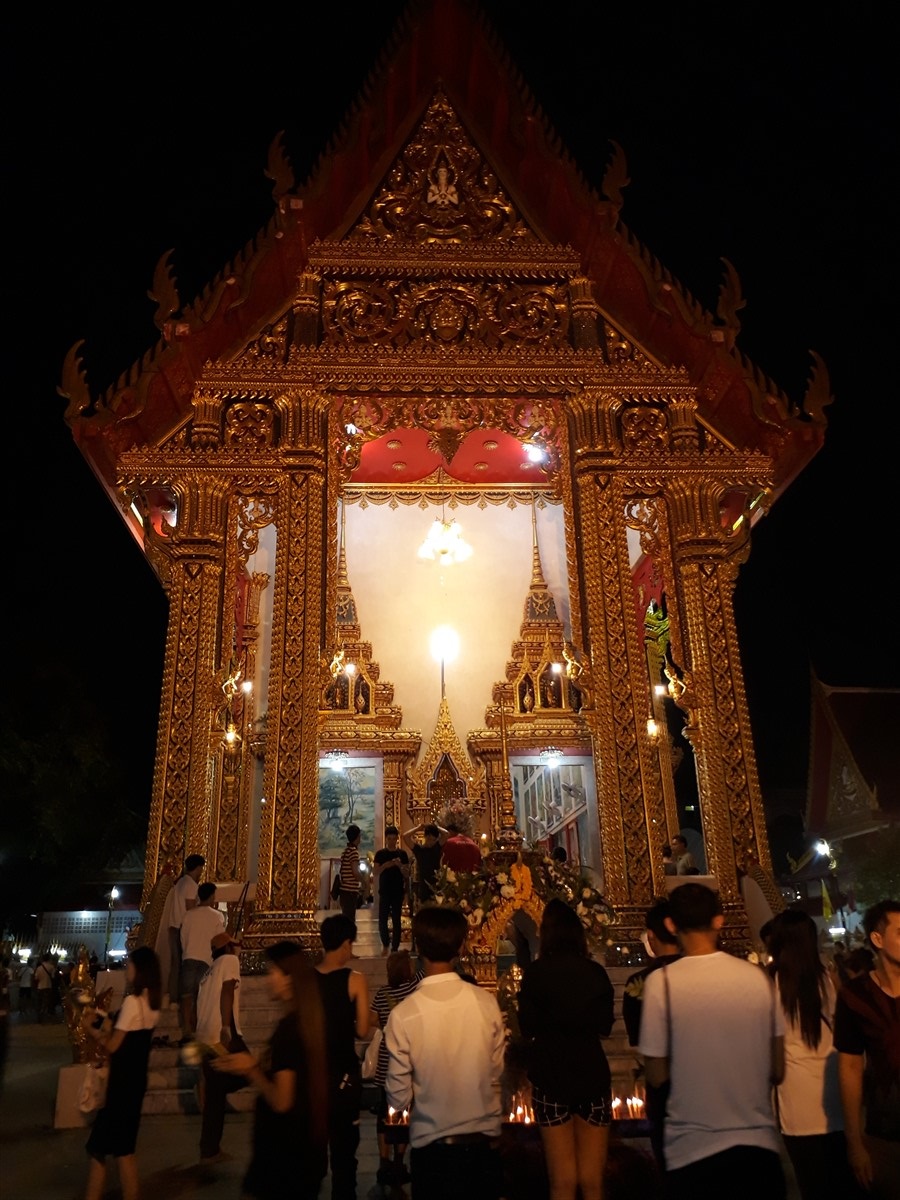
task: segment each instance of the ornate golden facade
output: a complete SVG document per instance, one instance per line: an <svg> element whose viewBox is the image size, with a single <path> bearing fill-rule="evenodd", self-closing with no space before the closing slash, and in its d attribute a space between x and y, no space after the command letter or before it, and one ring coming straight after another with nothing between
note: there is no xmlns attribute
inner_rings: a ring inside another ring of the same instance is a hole
<svg viewBox="0 0 900 1200"><path fill-rule="evenodd" d="M312 934L320 892L317 814L320 754L335 748L383 762L383 820L406 826L422 818L440 769L468 774L467 795L496 836L510 820L508 756L553 744L592 758L605 895L619 915L618 940L638 940L644 909L664 888L661 847L677 829L672 744L647 726L666 704L678 706L695 763L707 858L729 912L731 936L742 937L739 874L753 864L770 865L731 596L755 516L765 510L821 444L827 382L819 371L804 414L739 354L728 288L716 317L702 311L620 221L625 165L617 149L599 198L575 174L477 18L450 3L457 20L471 23L466 55L429 34L429 12L394 50L393 66L369 90L346 135L305 188L298 188L277 141L269 154L276 209L268 227L192 306L181 306L165 262L159 265L161 342L103 398L90 396L75 348L63 369L68 418L79 445L122 508L167 592L170 610L145 888L193 852L206 854L211 877L257 880L250 942ZM565 620L545 582L537 538L523 549L533 567L521 629L500 631L512 650L505 675L484 698L485 722L459 739L443 703L434 732L409 729L376 660L386 649L363 641L340 524L347 504L418 504L426 494L464 505L553 504L561 510L568 588ZM479 483L446 475L473 430L537 448L544 463L534 482ZM400 430L423 431L440 470L414 483L359 481L367 447ZM635 603L634 539L666 595L664 622Z"/></svg>

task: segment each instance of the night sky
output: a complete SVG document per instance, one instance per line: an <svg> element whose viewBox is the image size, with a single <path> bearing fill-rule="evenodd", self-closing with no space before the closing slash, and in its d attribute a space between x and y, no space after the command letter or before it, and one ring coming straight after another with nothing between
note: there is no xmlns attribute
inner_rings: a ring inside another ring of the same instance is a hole
<svg viewBox="0 0 900 1200"><path fill-rule="evenodd" d="M735 264L746 297L739 347L794 398L802 398L814 348L830 368L833 394L825 448L758 527L735 603L763 787L804 788L807 769L810 666L827 684L895 686L893 604L880 594L895 572L888 456L893 437L897 184L895 74L877 7L700 4L611 6L564 2L552 5L553 23L538 25L520 2L482 5L530 88L588 181L599 189L613 139L626 153L630 179L623 221L707 308L714 311L725 257ZM19 501L5 537L17 565L6 573L12 665L4 703L14 703L15 679L47 670L75 674L85 701L104 711L130 775L134 808L149 805L166 614L161 588L72 442L56 389L65 352L80 337L90 386L99 393L156 340L148 291L157 259L171 247L181 296L187 301L263 226L271 212L271 183L263 175L269 143L282 128L297 178L304 181L376 60L402 5L342 6L190 4L183 6L73 6L19 16L27 70L8 110L16 212L7 226L14 285L7 293L6 355L16 387L5 395L6 426L13 436L7 481Z"/></svg>

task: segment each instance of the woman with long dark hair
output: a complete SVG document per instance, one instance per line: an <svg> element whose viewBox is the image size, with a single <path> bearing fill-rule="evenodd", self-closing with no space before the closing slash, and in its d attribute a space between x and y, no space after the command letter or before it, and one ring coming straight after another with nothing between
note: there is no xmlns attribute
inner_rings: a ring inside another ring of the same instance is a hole
<svg viewBox="0 0 900 1200"><path fill-rule="evenodd" d="M530 1041L528 1074L532 1085L532 1106L541 1134L552 1200L575 1200L579 1187L582 1200L602 1200L611 1115L611 1074L600 1039L609 1035L613 1022L613 987L604 967L589 957L584 928L576 912L561 899L548 901L541 920L538 958L525 966L518 1001L519 1028Z"/></svg>
<svg viewBox="0 0 900 1200"><path fill-rule="evenodd" d="M813 919L799 910L785 910L766 923L765 938L771 958L770 968L785 1018L785 1075L776 1092L778 1121L803 1200L820 1200L830 1194L847 1200L860 1194L848 1163L838 1081L838 1057L832 1038L836 994L834 984L819 955L817 929Z"/></svg>
<svg viewBox="0 0 900 1200"><path fill-rule="evenodd" d="M138 1193L138 1176L135 1150L142 1106L147 1086L147 1076L152 1034L159 1018L162 996L160 964L156 954L149 946L137 947L130 955L126 965L126 979L129 990L110 1029L108 1019L92 1032L109 1056L109 1073L105 1106L97 1113L86 1147L91 1159L85 1200L100 1200L104 1190L106 1175L106 1156L116 1157L123 1200L136 1200Z"/></svg>
<svg viewBox="0 0 900 1200"><path fill-rule="evenodd" d="M327 1070L324 1012L315 971L300 944L283 940L266 949L269 988L272 996L283 1004L285 1013L274 1031L262 1063L248 1053L234 1053L212 1061L214 1068L243 1076L259 1090L255 1112L252 1159L243 1182L243 1195L259 1200L272 1200L288 1196L295 1200L316 1200L327 1167Z"/></svg>

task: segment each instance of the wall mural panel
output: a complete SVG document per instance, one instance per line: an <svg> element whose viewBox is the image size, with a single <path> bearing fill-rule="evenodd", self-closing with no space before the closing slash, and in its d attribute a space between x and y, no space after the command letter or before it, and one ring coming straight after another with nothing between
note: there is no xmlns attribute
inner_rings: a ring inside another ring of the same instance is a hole
<svg viewBox="0 0 900 1200"><path fill-rule="evenodd" d="M350 824L357 824L361 830L361 849L363 853L375 846L376 817L380 802L381 774L375 765L349 766L339 772L327 767L319 768L319 800L318 846L320 858L339 858L346 845L345 831Z"/></svg>

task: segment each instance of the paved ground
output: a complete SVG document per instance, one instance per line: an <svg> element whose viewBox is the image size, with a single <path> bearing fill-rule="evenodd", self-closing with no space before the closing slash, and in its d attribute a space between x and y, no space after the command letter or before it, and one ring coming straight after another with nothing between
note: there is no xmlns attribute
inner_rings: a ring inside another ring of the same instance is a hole
<svg viewBox="0 0 900 1200"><path fill-rule="evenodd" d="M71 1052L63 1023L39 1026L14 1014L10 1034L10 1048L0 1105L0 1197L4 1200L82 1200L87 1171L84 1130L54 1130L53 1116L58 1068L71 1062ZM200 1116L145 1116L141 1123L137 1153L143 1196L147 1200L239 1200L240 1184L249 1156L252 1114L228 1114L223 1145L234 1157L231 1161L203 1169L197 1164ZM375 1182L378 1158L373 1116L364 1112L359 1162L359 1200L384 1195ZM109 1200L120 1197L114 1165L110 1167L107 1191ZM322 1190L323 1200L328 1200L328 1184Z"/></svg>
<svg viewBox="0 0 900 1200"><path fill-rule="evenodd" d="M84 1130L54 1130L53 1114L59 1068L72 1061L64 1024L39 1025L12 1015L9 1056L0 1102L0 1200L82 1200L87 1170ZM252 1114L228 1114L223 1145L234 1158L213 1168L201 1168L198 1163L199 1116L146 1116L142 1119L137 1153L144 1200L239 1200L240 1183L249 1155ZM640 1143L616 1142L613 1148L606 1200L658 1200L658 1188ZM508 1200L546 1200L545 1177L535 1130L522 1130L523 1137L506 1147L507 1176L512 1180ZM358 1200L381 1200L385 1193L374 1181L378 1163L374 1116L364 1111L359 1159ZM108 1178L107 1200L121 1198L113 1165ZM788 1166L789 1200L800 1200ZM322 1200L330 1196L328 1181L322 1188ZM408 1191L392 1195L409 1197Z"/></svg>

